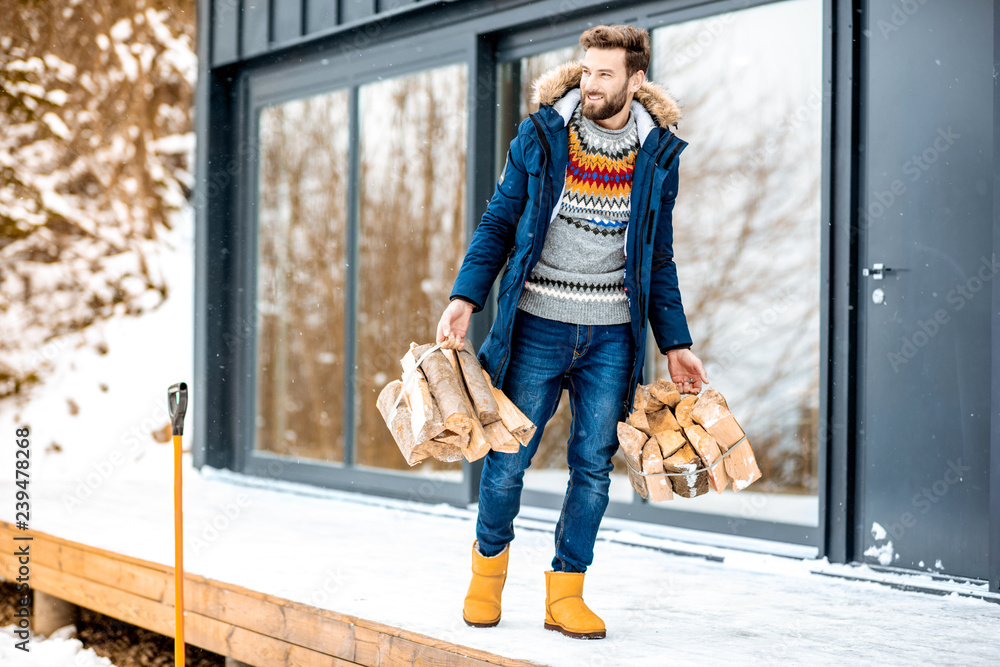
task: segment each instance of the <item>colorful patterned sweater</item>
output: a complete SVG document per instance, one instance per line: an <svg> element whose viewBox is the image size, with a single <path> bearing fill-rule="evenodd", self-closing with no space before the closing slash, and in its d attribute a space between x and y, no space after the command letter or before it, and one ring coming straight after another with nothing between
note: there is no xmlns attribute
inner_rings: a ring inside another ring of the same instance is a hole
<svg viewBox="0 0 1000 667"><path fill-rule="evenodd" d="M526 283L517 307L539 317L575 324L621 324L631 321L624 286L624 240L629 217L633 170L639 145L634 115L630 114L627 124L620 130L607 130L583 116L579 105L569 122L569 157L564 190L556 216L549 227L540 259Z"/></svg>

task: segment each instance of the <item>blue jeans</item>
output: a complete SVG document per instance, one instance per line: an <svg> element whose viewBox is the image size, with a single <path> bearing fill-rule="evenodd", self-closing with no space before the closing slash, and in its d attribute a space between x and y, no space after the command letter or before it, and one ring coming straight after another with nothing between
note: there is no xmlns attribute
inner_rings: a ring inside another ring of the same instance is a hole
<svg viewBox="0 0 1000 667"><path fill-rule="evenodd" d="M572 425L567 452L569 482L555 533L555 554L551 569L562 572L584 572L592 562L597 533L608 503L612 457L618 449L617 426L627 394L634 353L631 325L578 325L549 320L518 310L514 322L509 364L502 390L538 428L528 445L515 453L488 452L481 477L476 531L480 552L486 556L498 555L514 537L513 520L519 512L524 473L537 450L545 426L557 408L563 388L568 388L571 403Z"/></svg>

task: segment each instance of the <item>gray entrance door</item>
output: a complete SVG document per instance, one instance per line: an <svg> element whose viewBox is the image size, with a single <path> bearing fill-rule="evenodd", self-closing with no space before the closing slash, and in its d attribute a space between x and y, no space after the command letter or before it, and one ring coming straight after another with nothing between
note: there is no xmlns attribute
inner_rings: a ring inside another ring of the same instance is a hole
<svg viewBox="0 0 1000 667"><path fill-rule="evenodd" d="M999 267L992 253L993 87L993 5L986 0L955 3L871 1L863 60L860 247L867 275L859 278L860 391L856 558L864 562L986 579L988 564L989 501L990 301Z"/></svg>

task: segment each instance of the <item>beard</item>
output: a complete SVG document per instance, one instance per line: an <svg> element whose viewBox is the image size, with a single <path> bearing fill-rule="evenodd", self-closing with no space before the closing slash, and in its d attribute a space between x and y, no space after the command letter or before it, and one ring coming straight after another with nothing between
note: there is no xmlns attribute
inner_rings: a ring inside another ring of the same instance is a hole
<svg viewBox="0 0 1000 667"><path fill-rule="evenodd" d="M621 111L625 106L628 95L628 81L626 81L621 88L609 97L606 94L604 98L601 102L590 102L586 100L586 92L583 96L583 101L582 114L589 119L595 121L605 120L612 117Z"/></svg>

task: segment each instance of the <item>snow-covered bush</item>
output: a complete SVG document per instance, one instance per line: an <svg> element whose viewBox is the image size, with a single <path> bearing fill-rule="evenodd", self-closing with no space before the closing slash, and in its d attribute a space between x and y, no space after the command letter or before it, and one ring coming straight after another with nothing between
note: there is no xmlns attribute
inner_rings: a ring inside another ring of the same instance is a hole
<svg viewBox="0 0 1000 667"><path fill-rule="evenodd" d="M159 231L169 227L171 211L184 206L192 186L191 161L194 140L191 119L196 66L194 47L195 2L188 0L172 3L142 0L96 5L78 0L0 0L0 117L0 265L0 398L19 393L40 378L53 356L44 350L65 348L65 337L115 314L137 314L164 301L168 291L156 263Z"/></svg>

